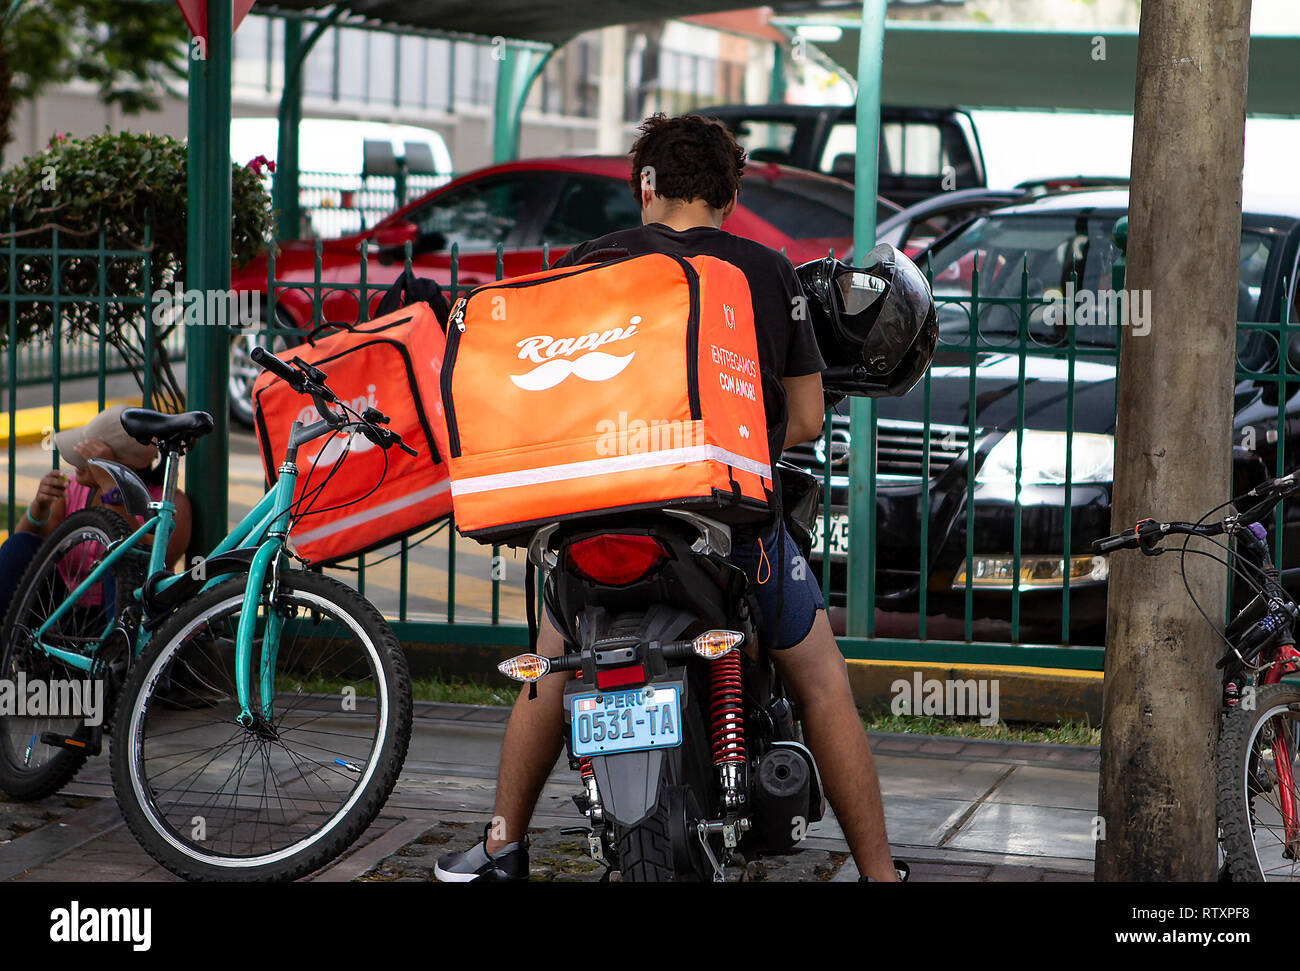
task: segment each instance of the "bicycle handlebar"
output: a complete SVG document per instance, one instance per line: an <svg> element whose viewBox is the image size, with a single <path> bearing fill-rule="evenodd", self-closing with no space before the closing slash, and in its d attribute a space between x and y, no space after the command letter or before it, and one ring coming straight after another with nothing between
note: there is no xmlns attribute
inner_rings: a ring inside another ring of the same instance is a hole
<svg viewBox="0 0 1300 971"><path fill-rule="evenodd" d="M284 380L296 391L303 392L305 387L305 377L302 372L294 369L260 346L255 346L250 355L253 362Z"/></svg>
<svg viewBox="0 0 1300 971"><path fill-rule="evenodd" d="M1140 548L1150 556L1161 552L1157 545L1162 536L1173 534L1219 536L1231 527L1245 527L1260 522L1275 506L1300 488L1297 478L1298 473L1294 473L1266 481L1231 501L1232 506L1253 497L1261 500L1242 512L1233 515L1220 522L1204 524L1177 522L1161 523L1150 519L1142 520L1130 531L1101 538L1090 544L1094 554L1104 554L1127 548L1133 549Z"/></svg>

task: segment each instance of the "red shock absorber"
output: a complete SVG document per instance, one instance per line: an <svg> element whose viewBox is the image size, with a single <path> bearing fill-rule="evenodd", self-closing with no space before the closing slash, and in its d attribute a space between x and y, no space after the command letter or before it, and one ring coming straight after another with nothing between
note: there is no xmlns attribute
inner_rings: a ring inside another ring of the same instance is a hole
<svg viewBox="0 0 1300 971"><path fill-rule="evenodd" d="M727 763L738 763L743 765L746 761L746 750L743 719L741 665L739 652L734 648L726 654L710 663L712 750L714 765L721 766Z"/></svg>

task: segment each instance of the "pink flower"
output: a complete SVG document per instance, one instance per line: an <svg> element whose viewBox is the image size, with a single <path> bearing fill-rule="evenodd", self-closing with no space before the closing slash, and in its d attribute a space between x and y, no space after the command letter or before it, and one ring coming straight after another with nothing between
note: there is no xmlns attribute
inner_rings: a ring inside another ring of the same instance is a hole
<svg viewBox="0 0 1300 971"><path fill-rule="evenodd" d="M271 173L275 172L275 162L267 159L265 155L259 155L247 163L246 168L252 169L257 175L262 175L264 169Z"/></svg>

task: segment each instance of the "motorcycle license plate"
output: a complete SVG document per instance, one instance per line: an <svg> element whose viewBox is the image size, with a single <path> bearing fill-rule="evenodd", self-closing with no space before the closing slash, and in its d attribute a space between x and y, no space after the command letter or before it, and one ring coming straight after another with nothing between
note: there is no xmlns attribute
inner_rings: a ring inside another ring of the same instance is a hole
<svg viewBox="0 0 1300 971"><path fill-rule="evenodd" d="M605 755L656 748L672 747L680 744L680 696L677 686L646 686L631 689L574 695L570 699L572 745L574 756Z"/></svg>
<svg viewBox="0 0 1300 971"><path fill-rule="evenodd" d="M830 525L830 556L834 559L847 558L849 539L849 523L847 514L832 514ZM810 553L820 555L824 553L825 544L824 526L825 522L823 516L819 514L815 520L811 538Z"/></svg>

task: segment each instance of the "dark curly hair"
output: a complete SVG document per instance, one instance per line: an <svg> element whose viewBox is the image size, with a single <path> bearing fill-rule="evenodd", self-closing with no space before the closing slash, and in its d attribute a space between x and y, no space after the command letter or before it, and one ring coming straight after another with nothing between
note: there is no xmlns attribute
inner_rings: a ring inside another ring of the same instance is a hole
<svg viewBox="0 0 1300 971"><path fill-rule="evenodd" d="M746 161L746 153L721 121L693 114L670 118L661 112L644 120L631 150L632 170L629 182L639 206L641 197L641 174L648 166L653 170L653 188L660 197L688 202L698 198L703 199L714 209L723 209L739 189Z"/></svg>

